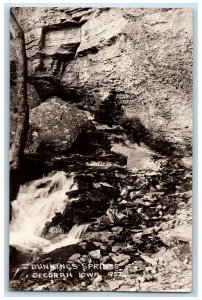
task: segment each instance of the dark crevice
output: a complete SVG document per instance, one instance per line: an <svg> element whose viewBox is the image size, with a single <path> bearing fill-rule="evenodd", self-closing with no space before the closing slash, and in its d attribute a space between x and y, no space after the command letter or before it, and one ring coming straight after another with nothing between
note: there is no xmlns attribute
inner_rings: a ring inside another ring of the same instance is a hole
<svg viewBox="0 0 202 300"><path fill-rule="evenodd" d="M142 123L138 117L129 118L125 117L124 118L120 120L120 123L126 131L128 137L131 142L140 144L142 142L149 146L152 149L163 155L172 155L175 150L175 148L173 144L169 142L162 138L154 138L152 134L150 132Z"/></svg>

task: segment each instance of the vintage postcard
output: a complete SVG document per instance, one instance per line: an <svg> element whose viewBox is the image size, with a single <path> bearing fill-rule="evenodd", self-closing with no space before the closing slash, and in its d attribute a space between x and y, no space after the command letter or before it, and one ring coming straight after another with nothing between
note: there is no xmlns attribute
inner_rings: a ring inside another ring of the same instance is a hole
<svg viewBox="0 0 202 300"><path fill-rule="evenodd" d="M185 8L126 8L100 7L11 7L10 12L10 220L9 234L10 256L9 283L11 291L112 291L155 292L191 292L192 288L192 35L192 10Z"/></svg>

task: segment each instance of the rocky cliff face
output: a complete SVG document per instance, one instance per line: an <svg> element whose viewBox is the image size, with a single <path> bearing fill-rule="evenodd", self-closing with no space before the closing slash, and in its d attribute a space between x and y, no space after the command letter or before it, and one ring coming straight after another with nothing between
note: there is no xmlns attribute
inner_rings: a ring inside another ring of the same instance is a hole
<svg viewBox="0 0 202 300"><path fill-rule="evenodd" d="M75 102L85 109L96 112L99 108L105 106L113 94L113 101L122 106L123 114L128 118L137 118L156 140L163 139L185 153L191 152L192 112L192 11L188 9L126 9L104 8L67 8L57 7L41 8L37 7L31 8L15 8L15 14L21 26L25 33L28 61L29 82L34 86L42 102L53 95L61 96L65 101Z"/></svg>

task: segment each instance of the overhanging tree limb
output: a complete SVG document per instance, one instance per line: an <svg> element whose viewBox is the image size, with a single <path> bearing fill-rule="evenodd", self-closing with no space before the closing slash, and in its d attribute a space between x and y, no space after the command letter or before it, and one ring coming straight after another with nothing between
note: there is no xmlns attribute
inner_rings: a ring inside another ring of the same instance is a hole
<svg viewBox="0 0 202 300"><path fill-rule="evenodd" d="M18 91L16 97L17 110L18 116L16 129L13 141L10 151L10 168L15 169L19 168L23 157L27 139L29 122L29 109L27 99L27 58L26 53L24 33L21 28L16 19L11 8L11 21L10 19L11 27L11 33L14 39L16 49L17 59L18 60L16 69L17 79L17 87Z"/></svg>

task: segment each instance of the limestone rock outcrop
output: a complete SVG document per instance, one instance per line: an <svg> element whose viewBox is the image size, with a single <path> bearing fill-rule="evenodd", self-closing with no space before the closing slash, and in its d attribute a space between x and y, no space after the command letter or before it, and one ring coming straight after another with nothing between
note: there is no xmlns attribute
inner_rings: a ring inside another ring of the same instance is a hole
<svg viewBox="0 0 202 300"><path fill-rule="evenodd" d="M192 9L186 9L108 8L95 8L31 7L15 9L15 14L25 33L29 72L29 80L35 87L42 101L54 95L80 102L83 107L92 111L98 109L111 92L114 96L114 101L121 105L125 116L129 118L138 117L146 129L148 129L154 138L161 139L173 144L181 151L191 153L192 134Z"/></svg>

